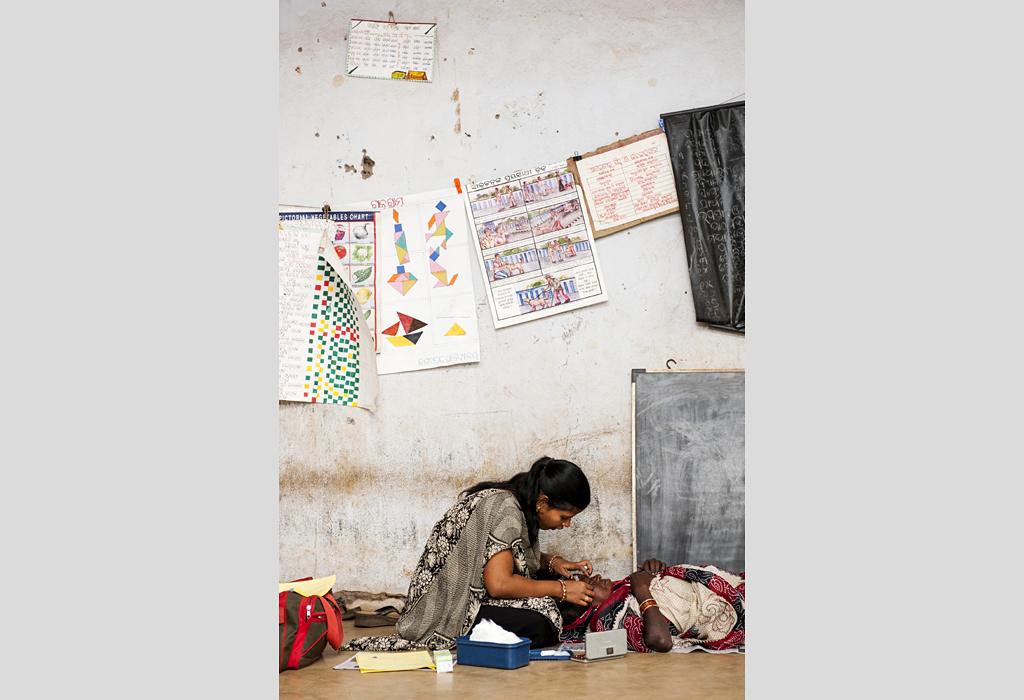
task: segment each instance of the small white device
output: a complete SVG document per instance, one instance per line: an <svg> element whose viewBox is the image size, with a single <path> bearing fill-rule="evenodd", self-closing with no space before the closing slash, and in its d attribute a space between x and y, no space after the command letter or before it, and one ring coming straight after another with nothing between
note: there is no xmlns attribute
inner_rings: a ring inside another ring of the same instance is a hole
<svg viewBox="0 0 1024 700"><path fill-rule="evenodd" d="M574 651L571 660L583 663L588 663L624 657L627 651L627 636L625 628L600 632L587 632L585 638L585 647L582 652Z"/></svg>

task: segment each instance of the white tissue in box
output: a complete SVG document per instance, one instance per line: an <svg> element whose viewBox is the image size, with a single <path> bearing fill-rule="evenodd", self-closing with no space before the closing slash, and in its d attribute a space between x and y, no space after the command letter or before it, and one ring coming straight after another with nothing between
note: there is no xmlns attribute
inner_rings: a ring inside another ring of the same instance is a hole
<svg viewBox="0 0 1024 700"><path fill-rule="evenodd" d="M488 619L482 619L473 629L469 637L470 641L506 644L515 644L520 642L519 637Z"/></svg>

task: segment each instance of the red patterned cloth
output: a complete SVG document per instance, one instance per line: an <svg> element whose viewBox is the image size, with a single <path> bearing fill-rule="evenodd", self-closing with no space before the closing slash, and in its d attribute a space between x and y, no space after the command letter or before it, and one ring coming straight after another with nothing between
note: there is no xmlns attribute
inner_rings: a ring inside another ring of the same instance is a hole
<svg viewBox="0 0 1024 700"><path fill-rule="evenodd" d="M588 608L579 618L564 626L561 638L564 642L582 641L587 631L595 632L621 628L626 630L628 649L643 653L650 652L643 639L644 621L638 611L628 578L613 583L610 595L601 605ZM699 568L680 565L665 568L659 575L672 577L701 585L726 601L736 613L736 622L731 630L724 638L716 640L699 639L692 630L678 630L669 620L669 632L675 638L689 641L690 645L711 650L724 650L743 647L745 642L745 580L735 587L716 573Z"/></svg>

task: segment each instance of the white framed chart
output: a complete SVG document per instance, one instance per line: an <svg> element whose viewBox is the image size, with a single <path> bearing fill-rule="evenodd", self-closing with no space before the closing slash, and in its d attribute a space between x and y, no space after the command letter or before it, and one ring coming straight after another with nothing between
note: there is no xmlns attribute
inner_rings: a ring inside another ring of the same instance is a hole
<svg viewBox="0 0 1024 700"><path fill-rule="evenodd" d="M346 74L351 77L418 82L432 82L434 75L437 24L372 20L352 18L350 22L347 43Z"/></svg>

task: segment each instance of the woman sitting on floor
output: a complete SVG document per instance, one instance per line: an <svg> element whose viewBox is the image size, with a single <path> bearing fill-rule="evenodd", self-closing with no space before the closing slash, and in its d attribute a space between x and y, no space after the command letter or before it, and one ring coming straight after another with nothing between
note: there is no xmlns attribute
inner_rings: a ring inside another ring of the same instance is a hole
<svg viewBox="0 0 1024 700"><path fill-rule="evenodd" d="M595 575L583 579L594 589L593 603L588 607L562 605L564 624L561 639L564 643L583 641L586 632L626 628L628 649L638 652L667 652L677 647L697 646L709 650L723 650L743 647L745 637L745 582L743 574L737 576L710 566L677 565L669 567L659 560L650 559L627 578L615 582Z"/></svg>
<svg viewBox="0 0 1024 700"><path fill-rule="evenodd" d="M397 621L397 635L355 638L346 644L344 649L384 651L421 648L442 649L454 647L456 637L469 633L474 624L485 617L520 636L530 638L533 647L556 645L563 622L557 601L589 606L593 601L593 590L587 582L572 580L538 580L535 574L545 569L563 578L576 571L592 574L590 561L573 561L539 550L538 530L568 528L573 517L590 505L589 482L579 467L572 462L544 457L536 461L529 470L502 482L482 482L468 489L433 528L411 580L406 606Z"/></svg>

